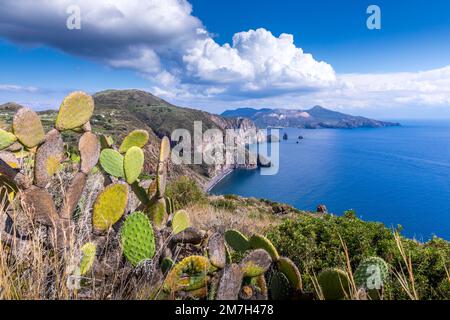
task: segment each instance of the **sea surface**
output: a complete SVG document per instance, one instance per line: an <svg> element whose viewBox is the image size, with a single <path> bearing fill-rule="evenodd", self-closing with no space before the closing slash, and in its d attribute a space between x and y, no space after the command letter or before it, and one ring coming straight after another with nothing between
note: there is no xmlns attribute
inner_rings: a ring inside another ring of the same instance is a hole
<svg viewBox="0 0 450 320"><path fill-rule="evenodd" d="M315 210L318 204L325 204L330 212L339 215L348 209L356 209L357 216L367 221L379 221L385 223L388 227L403 226L403 235L426 241L434 235L450 240L450 121L437 120L433 121L400 121L401 127L349 129L299 129L293 128L281 129L280 136L286 131L289 140L280 142L279 174L264 177L258 170L238 170L226 177L210 191L214 194L234 194L250 197L266 198L276 201L288 203L300 209ZM304 140L298 140L299 135L303 136Z"/></svg>

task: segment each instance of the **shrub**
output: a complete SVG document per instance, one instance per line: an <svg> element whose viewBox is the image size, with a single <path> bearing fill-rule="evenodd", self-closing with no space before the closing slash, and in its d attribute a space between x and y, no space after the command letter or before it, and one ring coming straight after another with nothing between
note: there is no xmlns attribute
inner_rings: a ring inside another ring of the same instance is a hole
<svg viewBox="0 0 450 320"><path fill-rule="evenodd" d="M194 180L186 176L182 176L168 185L166 189L166 194L173 199L177 208L183 208L193 204L202 203L206 203L206 196L202 189L200 188Z"/></svg>
<svg viewBox="0 0 450 320"><path fill-rule="evenodd" d="M229 211L235 211L237 208L237 206L234 201L226 199L215 199L210 201L210 205L217 209L221 209Z"/></svg>

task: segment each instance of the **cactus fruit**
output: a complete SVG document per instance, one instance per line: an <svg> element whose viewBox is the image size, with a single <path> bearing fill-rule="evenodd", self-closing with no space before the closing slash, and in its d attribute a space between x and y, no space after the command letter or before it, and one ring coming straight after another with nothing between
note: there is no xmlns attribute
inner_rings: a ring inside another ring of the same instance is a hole
<svg viewBox="0 0 450 320"><path fill-rule="evenodd" d="M21 108L15 113L13 120L13 133L22 144L28 148L33 148L41 143L44 139L45 135L43 127L40 119L38 115L32 110L28 108Z"/></svg>
<svg viewBox="0 0 450 320"><path fill-rule="evenodd" d="M87 174L93 169L98 162L100 154L100 144L98 139L96 135L90 132L85 132L81 137L79 141L79 148L81 160L81 171Z"/></svg>
<svg viewBox="0 0 450 320"><path fill-rule="evenodd" d="M165 224L167 220L166 207L165 199L164 198L160 198L152 203L149 207L150 216L152 222L155 227L160 228Z"/></svg>
<svg viewBox="0 0 450 320"><path fill-rule="evenodd" d="M60 212L60 217L64 219L71 219L74 212L82 195L87 179L87 175L82 172L78 172L74 177L69 185L67 190L65 194L64 202L62 208Z"/></svg>
<svg viewBox="0 0 450 320"><path fill-rule="evenodd" d="M207 285L207 275L211 268L208 258L201 256L188 256L174 266L167 276L163 285L164 291L172 293L181 290L189 291L201 288ZM186 277L183 275L189 275Z"/></svg>
<svg viewBox="0 0 450 320"><path fill-rule="evenodd" d="M257 249L252 251L243 259L239 265L245 277L255 277L260 275L266 272L270 267L272 260L269 254L265 250L261 249Z"/></svg>
<svg viewBox="0 0 450 320"><path fill-rule="evenodd" d="M80 275L84 275L88 273L91 269L94 263L96 254L96 250L97 248L95 244L91 242L88 242L81 247L82 257L80 264Z"/></svg>
<svg viewBox="0 0 450 320"><path fill-rule="evenodd" d="M380 289L384 284L388 278L389 274L388 268L388 264L381 258L377 257L370 257L363 260L360 264L356 270L354 274L355 283L358 288L373 289Z"/></svg>
<svg viewBox="0 0 450 320"><path fill-rule="evenodd" d="M188 213L184 210L180 210L176 212L175 213L172 220L172 229L174 234L177 234L183 231L191 225Z"/></svg>
<svg viewBox="0 0 450 320"><path fill-rule="evenodd" d="M125 137L122 143L119 148L119 152L122 153L126 153L131 147L135 147L142 148L146 145L149 139L149 135L147 131L143 130L134 130Z"/></svg>
<svg viewBox="0 0 450 320"><path fill-rule="evenodd" d="M171 270L174 265L174 261L171 258L167 257L163 259L162 260L160 264L161 270L163 274L165 274Z"/></svg>
<svg viewBox="0 0 450 320"><path fill-rule="evenodd" d="M167 163L161 162L159 162L157 170L157 175L156 179L157 185L156 195L159 199L160 198L164 197L166 187L167 177Z"/></svg>
<svg viewBox="0 0 450 320"><path fill-rule="evenodd" d="M208 242L207 248L208 256L212 265L220 269L224 268L226 264L226 251L224 237L219 233L215 233L209 237Z"/></svg>
<svg viewBox="0 0 450 320"><path fill-rule="evenodd" d="M88 122L92 115L94 110L94 102L92 97L83 92L71 92L63 101L56 119L55 128L60 131L69 130L75 129L82 126L87 122Z"/></svg>
<svg viewBox="0 0 450 320"><path fill-rule="evenodd" d="M250 247L248 238L238 231L233 229L232 229L225 232L225 239L227 243L233 250L241 252L248 250Z"/></svg>
<svg viewBox="0 0 450 320"><path fill-rule="evenodd" d="M278 270L284 274L289 281L289 282L291 286L294 290L301 290L302 288L302 282L301 275L296 265L288 258L284 257L280 257L280 258L277 263Z"/></svg>
<svg viewBox="0 0 450 320"><path fill-rule="evenodd" d="M121 243L125 257L133 266L137 266L141 261L153 258L155 251L155 238L151 224L147 216L140 212L135 212L127 217L121 229Z"/></svg>
<svg viewBox="0 0 450 320"><path fill-rule="evenodd" d="M261 235L255 234L249 240L249 244L252 249L263 249L268 252L274 262L278 261L280 257L276 249L270 240L265 237Z"/></svg>
<svg viewBox="0 0 450 320"><path fill-rule="evenodd" d="M23 200L24 208L25 212L29 212L35 221L45 225L50 226L54 225L59 219L58 213L57 213L53 199L49 193L46 189L37 187L36 186L32 186L23 192Z"/></svg>
<svg viewBox="0 0 450 320"><path fill-rule="evenodd" d="M125 176L127 183L132 184L137 180L143 169L144 161L144 153L142 149L138 147L132 146L134 147L129 148L125 155L124 160L124 170Z"/></svg>
<svg viewBox="0 0 450 320"><path fill-rule="evenodd" d="M115 150L111 149L105 149L101 151L100 158L100 163L103 169L109 174L115 177L124 177L124 157L120 153Z"/></svg>
<svg viewBox="0 0 450 320"><path fill-rule="evenodd" d="M287 300L290 294L290 288L289 281L285 275L283 273L279 272L275 272L272 276L270 280L270 293L272 300Z"/></svg>
<svg viewBox="0 0 450 320"><path fill-rule="evenodd" d="M2 150L6 148L11 146L17 139L15 135L2 129L0 129L0 150Z"/></svg>
<svg viewBox="0 0 450 320"><path fill-rule="evenodd" d="M44 143L40 146L38 148L36 152L34 172L34 179L35 185L41 187L45 187L49 182L58 169L63 157L64 153L64 145L60 133L54 129L47 133Z"/></svg>
<svg viewBox="0 0 450 320"><path fill-rule="evenodd" d="M95 202L93 212L93 226L96 231L105 231L119 220L122 216L125 210L127 204L128 198L128 187L123 184L112 184L108 186L100 193Z"/></svg>
<svg viewBox="0 0 450 320"><path fill-rule="evenodd" d="M168 137L166 136L164 136L161 141L160 149L159 162L163 162L163 163L167 161L170 155L170 141Z"/></svg>
<svg viewBox="0 0 450 320"><path fill-rule="evenodd" d="M327 300L339 300L344 299L350 296L350 284L348 276L346 272L340 269L335 268L333 269L328 269L321 272L318 276L317 280L320 286L323 296Z"/></svg>

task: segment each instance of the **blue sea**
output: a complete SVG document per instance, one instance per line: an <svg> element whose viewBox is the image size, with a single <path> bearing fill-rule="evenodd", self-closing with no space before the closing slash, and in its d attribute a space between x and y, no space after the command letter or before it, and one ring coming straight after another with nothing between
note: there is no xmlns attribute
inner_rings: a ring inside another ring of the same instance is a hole
<svg viewBox="0 0 450 320"><path fill-rule="evenodd" d="M293 128L281 129L280 137L286 131L289 139L280 143L280 164L278 174L271 176L262 176L258 170L238 170L229 175L210 191L214 194L235 194L243 196L263 198L288 203L300 209L315 210L318 204L325 204L330 212L339 215L348 209L354 209L359 217L367 221L379 221L390 227L402 225L404 235L426 241L434 235L450 240L450 121L435 121L400 121L403 126L372 129L299 129ZM305 138L296 143L299 135Z"/></svg>

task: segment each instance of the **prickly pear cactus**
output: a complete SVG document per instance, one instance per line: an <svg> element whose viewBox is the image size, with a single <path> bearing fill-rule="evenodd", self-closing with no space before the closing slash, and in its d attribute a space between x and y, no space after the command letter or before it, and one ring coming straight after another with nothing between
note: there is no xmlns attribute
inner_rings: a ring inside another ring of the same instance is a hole
<svg viewBox="0 0 450 320"><path fill-rule="evenodd" d="M168 159L170 155L170 149L171 151L170 144L170 140L167 138L169 137L164 136L161 141L160 151L159 162L166 162Z"/></svg>
<svg viewBox="0 0 450 320"><path fill-rule="evenodd" d="M19 141L21 143L28 148L33 148L40 144L44 139L45 135L43 127L40 119L36 112L28 108L21 108L15 113L13 120L13 132Z"/></svg>
<svg viewBox="0 0 450 320"><path fill-rule="evenodd" d="M165 257L164 260L163 258L160 264L161 270L162 271L164 275L165 274L171 270L174 265L174 261L170 258L169 257Z"/></svg>
<svg viewBox="0 0 450 320"><path fill-rule="evenodd" d="M275 272L272 276L270 280L270 295L273 301L274 300L287 300L290 295L290 286L289 281L286 276L282 273L280 272Z"/></svg>
<svg viewBox="0 0 450 320"><path fill-rule="evenodd" d="M208 256L212 265L220 269L224 268L226 264L226 249L223 235L219 233L215 233L209 237L208 241L207 250Z"/></svg>
<svg viewBox="0 0 450 320"><path fill-rule="evenodd" d="M335 268L325 270L320 273L317 279L321 289L323 296L326 300L338 300L345 299L349 297L351 292L350 287L350 282L348 276L346 272L340 269Z"/></svg>
<svg viewBox="0 0 450 320"><path fill-rule="evenodd" d="M124 213L127 204L128 198L128 187L123 184L111 184L104 189L98 196L94 205L93 214L93 226L96 231L105 231L114 224L121 218Z"/></svg>
<svg viewBox="0 0 450 320"><path fill-rule="evenodd" d="M79 141L79 148L81 160L81 171L87 174L93 169L98 162L100 153L100 144L98 139L96 135L90 132L85 132L81 137Z"/></svg>
<svg viewBox="0 0 450 320"><path fill-rule="evenodd" d="M135 212L127 217L121 229L121 243L125 257L133 266L137 266L141 261L153 258L155 251L155 239L152 227L148 218L142 212Z"/></svg>
<svg viewBox="0 0 450 320"><path fill-rule="evenodd" d="M382 258L376 257L370 257L363 260L360 264L356 270L354 274L355 283L358 288L373 289L380 289L386 282L388 278L389 274L389 269L388 265Z"/></svg>
<svg viewBox="0 0 450 320"><path fill-rule="evenodd" d="M180 210L176 212L175 213L172 220L172 229L174 234L177 234L183 231L187 228L191 226L191 225L188 213L184 210Z"/></svg>
<svg viewBox="0 0 450 320"><path fill-rule="evenodd" d="M158 164L156 181L157 183L156 195L159 199L160 198L164 197L165 193L166 186L167 180L167 163L163 162L161 162Z"/></svg>
<svg viewBox="0 0 450 320"><path fill-rule="evenodd" d="M255 277L265 273L271 266L272 260L269 254L265 250L261 249L257 249L250 252L244 258L239 265L239 266L243 273L244 277Z"/></svg>
<svg viewBox="0 0 450 320"><path fill-rule="evenodd" d="M17 139L15 135L2 129L0 129L0 150L2 150L8 147L14 143Z"/></svg>
<svg viewBox="0 0 450 320"><path fill-rule="evenodd" d="M115 150L111 149L105 149L101 151L100 158L100 163L102 168L109 174L115 177L125 177L124 168L124 157L120 153Z"/></svg>
<svg viewBox="0 0 450 320"><path fill-rule="evenodd" d="M88 273L91 269L94 263L96 254L96 250L97 248L95 244L91 242L88 242L81 247L82 257L80 264L80 275L84 275Z"/></svg>
<svg viewBox="0 0 450 320"><path fill-rule="evenodd" d="M268 252L274 262L278 261L280 257L276 249L270 240L265 237L261 235L255 234L249 240L249 244L252 249L263 249Z"/></svg>
<svg viewBox="0 0 450 320"><path fill-rule="evenodd" d="M294 290L301 290L302 288L302 283L301 276L300 272L295 264L288 258L284 257L280 257L280 258L277 263L278 270L284 274L289 281L289 282L291 286Z"/></svg>
<svg viewBox="0 0 450 320"><path fill-rule="evenodd" d="M94 102L92 97L83 92L73 92L65 98L60 107L59 112L57 116L55 126L57 130L61 131L75 129L82 126L89 121L93 113L94 109Z"/></svg>
<svg viewBox="0 0 450 320"><path fill-rule="evenodd" d="M125 176L127 183L132 184L137 180L143 169L144 163L144 153L142 149L138 147L134 146L129 148L125 155L124 160L124 170Z"/></svg>
<svg viewBox="0 0 450 320"><path fill-rule="evenodd" d="M50 180L52 176L56 173L63 158L64 150L64 146L63 141L60 134L57 130L53 129L47 133L44 143L38 147L35 158L34 177L34 184L40 187L45 187Z"/></svg>
<svg viewBox="0 0 450 320"><path fill-rule="evenodd" d="M164 198L160 198L154 202L149 206L150 217L152 222L155 227L159 228L163 227L167 220L166 205L165 199Z"/></svg>
<svg viewBox="0 0 450 320"><path fill-rule="evenodd" d="M190 256L185 258L174 266L165 279L163 286L164 291L172 293L180 290L189 291L201 288L207 285L208 276L211 266L208 258L201 256Z"/></svg>
<svg viewBox="0 0 450 320"><path fill-rule="evenodd" d="M147 131L143 130L134 130L126 136L119 148L119 152L122 153L126 153L131 147L135 147L142 148L146 145L149 139L149 134Z"/></svg>
<svg viewBox="0 0 450 320"><path fill-rule="evenodd" d="M233 229L231 229L225 232L225 239L227 243L233 250L241 252L245 251L249 249L250 249L249 241L247 237L237 230Z"/></svg>

